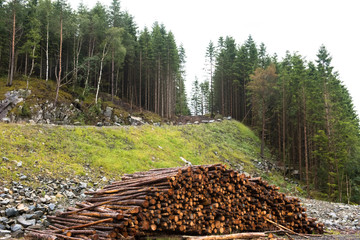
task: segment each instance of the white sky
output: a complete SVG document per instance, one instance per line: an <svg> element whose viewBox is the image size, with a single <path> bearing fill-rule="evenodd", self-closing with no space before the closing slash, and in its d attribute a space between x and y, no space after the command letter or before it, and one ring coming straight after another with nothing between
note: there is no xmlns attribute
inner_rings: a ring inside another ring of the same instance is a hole
<svg viewBox="0 0 360 240"><path fill-rule="evenodd" d="M165 25L168 31L171 30L174 34L178 45L183 43L187 57L186 71L187 75L187 93L191 91L191 83L197 75L200 81L204 80L205 52L210 39L216 44L219 37L232 36L238 44L243 44L250 34L258 45L263 41L269 54L277 53L280 61L288 49L292 53L296 51L308 60L315 60L319 48L323 43L333 58L332 64L339 73L341 79L350 92L359 116L360 110L360 74L358 73L360 61L360 1L354 0L238 0L120 0L122 10L127 10L133 16L140 30L145 26L151 27L155 20ZM88 0L83 2L90 8L95 5L96 0ZM71 4L75 9L81 0L72 0ZM109 6L112 0L102 0L102 4Z"/></svg>

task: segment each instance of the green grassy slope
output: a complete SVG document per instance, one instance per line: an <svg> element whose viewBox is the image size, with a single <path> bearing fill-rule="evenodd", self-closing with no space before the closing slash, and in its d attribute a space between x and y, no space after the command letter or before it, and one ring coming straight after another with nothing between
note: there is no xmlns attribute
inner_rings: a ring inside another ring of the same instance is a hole
<svg viewBox="0 0 360 240"><path fill-rule="evenodd" d="M251 173L253 169L250 159L257 158L260 144L259 140L251 130L240 123L235 121L226 121L220 123L180 126L168 126L158 127L147 125L140 127L106 127L101 128L93 127L79 127L35 125L0 124L0 157L7 157L9 161L0 161L0 183L9 180L18 180L19 173L29 176L38 175L50 175L54 177L82 175L86 174L99 175L104 175L118 179L123 174L155 168L182 166L184 162L179 158L182 157L194 164L225 163L228 159L231 163L238 163L242 162L247 172ZM17 163L21 161L23 166L17 168Z"/></svg>

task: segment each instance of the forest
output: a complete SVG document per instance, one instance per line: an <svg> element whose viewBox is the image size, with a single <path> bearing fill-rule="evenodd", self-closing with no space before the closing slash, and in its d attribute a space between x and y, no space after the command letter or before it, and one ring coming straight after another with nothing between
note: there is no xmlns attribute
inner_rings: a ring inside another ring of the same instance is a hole
<svg viewBox="0 0 360 240"><path fill-rule="evenodd" d="M192 87L191 106L195 114L205 114L230 116L250 126L257 131L261 139L261 154L263 158L265 146L270 146L273 153L277 156L278 164L284 168L284 174L293 175L306 184L307 195L313 190L321 192L319 197L342 202L359 201L360 167L360 141L359 120L354 108L351 97L331 64L332 58L326 47L322 45L316 54L316 62L308 61L297 52L292 54L288 51L283 59L279 60L277 55L271 56L267 53L265 44L257 45L250 35L243 44L236 44L235 39L228 36L219 38L216 47L211 40L206 48L205 63L208 77L203 81L195 80Z"/></svg>
<svg viewBox="0 0 360 240"><path fill-rule="evenodd" d="M260 157L264 157L265 146L269 147L277 158L277 162L284 170L284 175L296 177L305 184L307 193L316 192L320 197L342 202L360 202L360 141L359 120L353 106L351 97L331 62L332 58L325 46L321 46L316 54L317 58L314 62L308 61L299 53L287 53L283 59L278 59L277 55L270 56L267 52L265 44L257 45L250 35L243 44L236 43L235 39L229 36L219 38L217 43L209 42L204 59L206 67L207 79L194 81L189 106L185 89L185 67L186 56L184 46L177 44L173 33L162 24L155 22L150 29L139 30L132 15L121 9L119 0L113 0L110 6L105 6L98 2L91 10L83 3L74 11L65 0L34 0L24 1L18 0L6 1L0 0L0 76L6 76L7 85L11 86L15 78L21 78L29 81L33 78L56 82L56 92L65 85L79 89L82 96L93 92L95 105L100 103L99 92L106 92L113 98L119 98L133 105L156 113L165 118L170 119L180 115L198 114L209 115L213 117L229 116L250 126L258 133L261 139L261 148ZM58 94L54 100L58 102Z"/></svg>
<svg viewBox="0 0 360 240"><path fill-rule="evenodd" d="M108 92L112 97L117 96L131 104L156 113L163 117L171 118L177 114L188 115L190 111L187 107L184 80L185 49L176 45L175 36L162 24L155 22L151 29L145 28L139 31L131 14L120 9L120 0L113 0L109 7L102 5L99 1L91 10L81 3L75 12L66 1L37 0L23 1L17 0L6 2L2 0L0 4L0 74L8 76L7 84L11 85L15 76L21 76L26 78L37 77L46 81L51 80L56 81L57 88L56 103L58 96L58 91L63 85L71 85L82 88L82 95L92 92L96 93L95 102L98 103L98 92Z"/></svg>

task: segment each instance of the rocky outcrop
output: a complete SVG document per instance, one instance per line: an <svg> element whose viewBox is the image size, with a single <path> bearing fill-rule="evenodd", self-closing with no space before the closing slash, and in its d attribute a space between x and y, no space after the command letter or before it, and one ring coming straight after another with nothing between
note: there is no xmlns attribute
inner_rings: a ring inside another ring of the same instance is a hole
<svg viewBox="0 0 360 240"><path fill-rule="evenodd" d="M31 94L31 90L25 90L21 89L17 91L16 90L7 92L5 95L5 99L1 101L0 102L0 120L2 120L4 122L9 122L12 120L11 119L7 117L9 111L19 103L23 101L27 96Z"/></svg>

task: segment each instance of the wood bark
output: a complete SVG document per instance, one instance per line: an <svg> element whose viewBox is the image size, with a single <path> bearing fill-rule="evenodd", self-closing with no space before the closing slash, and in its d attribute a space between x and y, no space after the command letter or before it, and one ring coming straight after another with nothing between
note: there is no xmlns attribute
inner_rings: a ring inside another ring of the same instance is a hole
<svg viewBox="0 0 360 240"><path fill-rule="evenodd" d="M15 11L16 0L14 0L13 3L14 4L13 9L13 23L12 36L11 53L11 57L10 72L8 80L7 86L12 86L13 79L14 75L15 63L15 42L16 24L16 9Z"/></svg>
<svg viewBox="0 0 360 240"><path fill-rule="evenodd" d="M36 232L47 234L47 236L61 235L81 238L93 234L104 236L108 239L116 239L126 237L138 237L164 235L164 233L177 235L181 234L214 235L217 236L207 236L203 239L233 239L247 236L254 237L256 233L243 233L239 235L219 236L219 234L229 234L236 231L268 231L280 226L290 232L303 233L323 233L323 226L314 219L307 217L304 209L297 198L286 197L283 193L279 193L277 187L270 185L259 177L251 178L232 170L228 170L220 164L174 168L166 169L155 169L147 171L124 175L122 181L115 182L96 192L86 192L90 197L81 203L77 203L77 208L69 207L67 212L60 213L55 216L47 216L53 229ZM37 236L30 233L28 237L35 239Z"/></svg>
<svg viewBox="0 0 360 240"><path fill-rule="evenodd" d="M59 94L60 87L61 83L62 59L62 52L63 34L63 20L61 15L60 20L60 38L59 55L59 72L57 78L56 87L56 91L55 104L57 103Z"/></svg>
<svg viewBox="0 0 360 240"><path fill-rule="evenodd" d="M98 102L98 97L101 81L102 77L103 65L105 58L107 54L107 43L105 43L103 49L101 58L100 63L99 76L97 84L97 87L95 99L95 104L99 103Z"/></svg>

